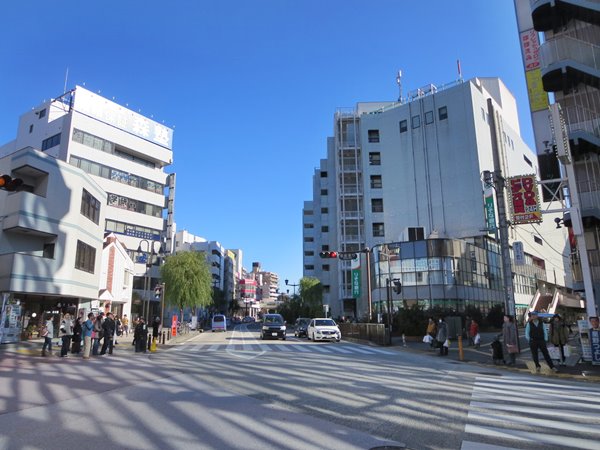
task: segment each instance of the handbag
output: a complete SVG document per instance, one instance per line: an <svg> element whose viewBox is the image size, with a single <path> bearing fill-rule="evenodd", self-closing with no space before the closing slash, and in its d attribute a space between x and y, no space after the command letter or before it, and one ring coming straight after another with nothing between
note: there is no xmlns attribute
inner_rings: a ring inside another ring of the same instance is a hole
<svg viewBox="0 0 600 450"><path fill-rule="evenodd" d="M432 337L429 335L425 335L423 339L423 342L426 343L430 344L432 341Z"/></svg>
<svg viewBox="0 0 600 450"><path fill-rule="evenodd" d="M479 333L478 332L475 336L473 341L475 345L481 344L480 343L481 337Z"/></svg>
<svg viewBox="0 0 600 450"><path fill-rule="evenodd" d="M506 345L508 353L518 353L519 350L517 345L515 344L508 344Z"/></svg>

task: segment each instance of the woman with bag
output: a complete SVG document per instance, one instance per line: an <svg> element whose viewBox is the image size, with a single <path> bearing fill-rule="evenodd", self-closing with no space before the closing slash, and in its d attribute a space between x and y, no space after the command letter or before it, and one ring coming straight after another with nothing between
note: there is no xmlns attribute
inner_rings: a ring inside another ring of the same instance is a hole
<svg viewBox="0 0 600 450"><path fill-rule="evenodd" d="M447 325L442 317L439 320L436 338L437 344L440 348L440 352L439 356L444 356L448 355L448 334Z"/></svg>
<svg viewBox="0 0 600 450"><path fill-rule="evenodd" d="M519 354L518 336L516 325L512 316L508 315L504 315L504 321L502 331L503 342L506 349L506 354L508 354L508 362L505 361L507 365L516 365L516 356L518 352Z"/></svg>
<svg viewBox="0 0 600 450"><path fill-rule="evenodd" d="M478 323L473 319L471 322L469 332L470 337L470 341L472 341L476 348L479 348L480 344L480 340L479 329Z"/></svg>
<svg viewBox="0 0 600 450"><path fill-rule="evenodd" d="M569 332L567 325L563 322L561 316L557 314L555 314L551 321L550 338L551 343L560 350L560 359L561 357L560 365L564 366L566 361L565 356L564 346L567 345L568 340Z"/></svg>
<svg viewBox="0 0 600 450"><path fill-rule="evenodd" d="M429 319L425 337L424 338L424 342L425 342L429 343L431 348L436 348L435 344L435 340L437 332L437 327L435 322L433 318L431 316Z"/></svg>

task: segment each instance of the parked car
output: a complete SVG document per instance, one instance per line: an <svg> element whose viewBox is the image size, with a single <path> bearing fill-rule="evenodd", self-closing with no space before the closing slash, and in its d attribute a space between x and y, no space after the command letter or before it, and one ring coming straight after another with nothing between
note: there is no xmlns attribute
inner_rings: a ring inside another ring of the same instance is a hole
<svg viewBox="0 0 600 450"><path fill-rule="evenodd" d="M242 323L251 323L255 322L255 318L250 316L247 316L242 319Z"/></svg>
<svg viewBox="0 0 600 450"><path fill-rule="evenodd" d="M334 320L327 318L314 318L309 322L307 329L307 336L309 340L317 341L322 340L334 340L338 342L341 340L341 332L338 326Z"/></svg>
<svg viewBox="0 0 600 450"><path fill-rule="evenodd" d="M264 314L263 319L261 333L261 339L274 338L279 339L286 340L286 323L283 318L280 314Z"/></svg>
<svg viewBox="0 0 600 450"><path fill-rule="evenodd" d="M300 317L302 318L297 318L295 324L294 336L299 337L306 337L307 335L307 331L308 323L309 325L311 319L309 318L304 318Z"/></svg>
<svg viewBox="0 0 600 450"><path fill-rule="evenodd" d="M213 316L211 323L211 328L212 332L218 331L222 331L225 332L226 330L226 320L225 316L220 314L217 314Z"/></svg>

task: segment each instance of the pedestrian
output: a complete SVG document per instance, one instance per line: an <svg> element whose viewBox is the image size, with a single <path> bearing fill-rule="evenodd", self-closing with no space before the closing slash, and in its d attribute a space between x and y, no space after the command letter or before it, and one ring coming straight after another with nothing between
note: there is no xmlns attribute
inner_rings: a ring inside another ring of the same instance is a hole
<svg viewBox="0 0 600 450"><path fill-rule="evenodd" d="M115 323L113 314L109 312L104 320L102 325L103 333L103 343L100 355L105 355L108 348L109 355L113 354L113 342L115 331Z"/></svg>
<svg viewBox="0 0 600 450"><path fill-rule="evenodd" d="M54 325L53 323L54 317L51 313L47 318L47 319L42 330L42 337L44 337L44 341L42 351L42 357L47 355L52 356L52 339L54 336ZM46 349L48 349L48 353L46 353Z"/></svg>
<svg viewBox="0 0 600 450"><path fill-rule="evenodd" d="M92 339L94 328L94 314L90 312L87 317L89 318L82 324L82 332L84 344L83 355L83 359L89 359L91 351Z"/></svg>
<svg viewBox="0 0 600 450"><path fill-rule="evenodd" d="M92 341L93 341L92 348L92 355L97 356L100 344L103 337L103 331L102 326L104 313L100 312L96 317L94 323L94 331Z"/></svg>
<svg viewBox="0 0 600 450"><path fill-rule="evenodd" d="M126 313L121 320L122 325L122 329L123 335L128 336L129 326L129 319L127 315Z"/></svg>
<svg viewBox="0 0 600 450"><path fill-rule="evenodd" d="M146 344L148 329L147 331L147 326L143 317L140 317L136 326L134 330L135 352L146 352L147 345Z"/></svg>
<svg viewBox="0 0 600 450"><path fill-rule="evenodd" d="M437 343L440 349L440 353L439 356L444 356L448 355L448 336L447 325L443 318L440 318L437 327L437 333L436 337Z"/></svg>
<svg viewBox="0 0 600 450"><path fill-rule="evenodd" d="M436 348L436 344L437 326L432 316L428 320L427 330L426 331L426 335L430 337L429 343L431 348Z"/></svg>
<svg viewBox="0 0 600 450"><path fill-rule="evenodd" d="M567 345L569 335L568 326L564 322L559 314L555 314L551 321L550 327L550 340L553 345L559 349L560 353L560 365L566 365L566 360L565 355L564 346Z"/></svg>
<svg viewBox="0 0 600 450"><path fill-rule="evenodd" d="M152 327L152 337L154 338L158 338L159 334L159 328L161 324L161 320L160 317L156 316L153 322Z"/></svg>
<svg viewBox="0 0 600 450"><path fill-rule="evenodd" d="M477 322L473 319L471 322L469 330L469 342L472 342L475 347L479 349L480 343L479 326Z"/></svg>
<svg viewBox="0 0 600 450"><path fill-rule="evenodd" d="M72 354L79 354L81 350L82 330L81 317L77 317L73 326L73 331L71 351Z"/></svg>
<svg viewBox="0 0 600 450"><path fill-rule="evenodd" d="M73 332L73 324L69 313L65 313L59 329L59 335L62 341L61 352L60 357L67 357Z"/></svg>
<svg viewBox="0 0 600 450"><path fill-rule="evenodd" d="M518 339L518 335L515 321L511 315L504 315L504 322L502 328L502 332L503 342L508 358L505 359L505 363L508 365L516 365L516 356L519 351Z"/></svg>
<svg viewBox="0 0 600 450"><path fill-rule="evenodd" d="M465 334L468 340L468 344L469 346L473 346L473 340L470 334L470 330L472 321L472 319L470 316L466 316L465 323Z"/></svg>
<svg viewBox="0 0 600 450"><path fill-rule="evenodd" d="M525 335L530 347L533 360L536 368L536 372L540 372L541 368L539 361L538 351L541 351L544 358L551 370L557 373L558 369L554 365L549 355L546 343L548 340L548 332L542 321L539 320L537 311L531 311L529 314L529 319L526 326Z"/></svg>
<svg viewBox="0 0 600 450"><path fill-rule="evenodd" d="M119 317L115 317L115 328L114 345L117 345L118 343L118 339L116 338L122 335L122 323Z"/></svg>

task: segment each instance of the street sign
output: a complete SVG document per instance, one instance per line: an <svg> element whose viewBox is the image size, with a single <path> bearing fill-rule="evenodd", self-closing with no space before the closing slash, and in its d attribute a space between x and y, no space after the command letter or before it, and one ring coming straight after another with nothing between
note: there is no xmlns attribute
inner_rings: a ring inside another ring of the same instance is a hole
<svg viewBox="0 0 600 450"><path fill-rule="evenodd" d="M351 260L356 259L358 255L354 252L338 252L338 259L343 260Z"/></svg>
<svg viewBox="0 0 600 450"><path fill-rule="evenodd" d="M360 269L353 269L351 273L352 273L352 293L354 298L359 298L361 294L361 273Z"/></svg>

